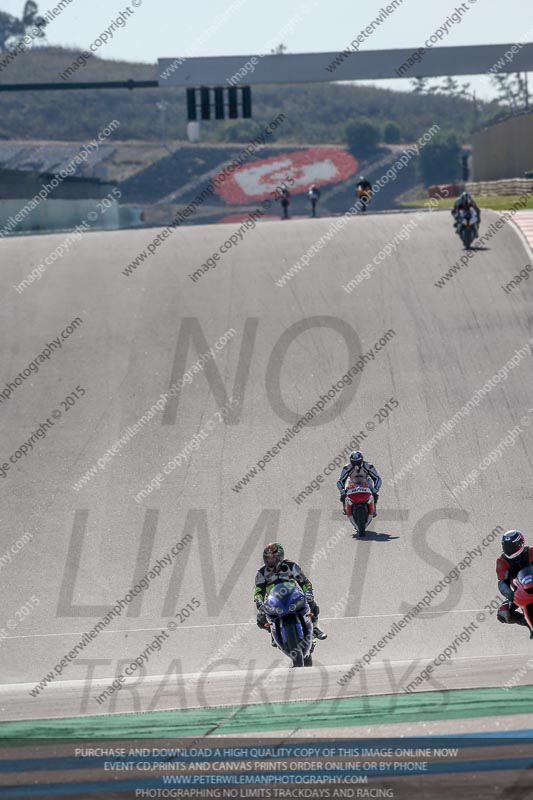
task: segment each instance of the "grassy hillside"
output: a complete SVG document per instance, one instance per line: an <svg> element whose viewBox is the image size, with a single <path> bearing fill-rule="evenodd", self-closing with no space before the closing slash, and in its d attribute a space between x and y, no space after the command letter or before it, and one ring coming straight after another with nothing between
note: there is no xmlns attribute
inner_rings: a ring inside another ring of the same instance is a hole
<svg viewBox="0 0 533 800"><path fill-rule="evenodd" d="M237 122L202 122L203 141L211 142L247 140L255 129L259 130L282 110L288 118L278 130L276 140L287 143L344 144L343 129L346 122L358 116L366 116L381 124L393 120L400 125L403 141L413 141L435 123L446 129L455 129L463 141L467 141L474 121L472 103L463 99L395 92L366 86L331 84L294 85L253 88L254 121ZM5 138L33 138L56 140L86 140L91 138L112 119L117 118L122 125L114 137L124 140L158 141L161 136L160 113L156 103L167 100L167 137L173 140L185 140L186 121L185 90L164 87L150 90L101 90L0 93L0 137ZM47 81L62 82L60 75L79 55L78 51L60 48L42 47L19 55L0 72L0 83ZM157 80L157 66L92 58L86 66L75 73L73 81L110 80ZM481 115L494 114L495 106L480 106Z"/></svg>

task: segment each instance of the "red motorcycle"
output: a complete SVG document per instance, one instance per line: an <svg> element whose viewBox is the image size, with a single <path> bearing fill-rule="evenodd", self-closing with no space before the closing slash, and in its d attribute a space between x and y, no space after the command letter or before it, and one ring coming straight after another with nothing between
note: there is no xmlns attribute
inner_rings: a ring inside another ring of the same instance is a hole
<svg viewBox="0 0 533 800"><path fill-rule="evenodd" d="M345 503L346 516L349 518L350 522L361 537L365 536L366 530L372 521L375 509L374 504L374 500L372 491L367 483L358 479L349 478L345 487L346 494Z"/></svg>
<svg viewBox="0 0 533 800"><path fill-rule="evenodd" d="M513 603L519 607L523 614L528 627L530 631L530 637L533 638L533 568L528 567L521 570L513 581L515 589Z"/></svg>

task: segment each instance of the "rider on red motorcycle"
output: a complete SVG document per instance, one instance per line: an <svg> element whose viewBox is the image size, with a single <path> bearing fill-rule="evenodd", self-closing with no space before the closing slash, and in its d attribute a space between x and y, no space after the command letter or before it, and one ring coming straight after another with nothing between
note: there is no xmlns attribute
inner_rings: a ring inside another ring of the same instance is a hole
<svg viewBox="0 0 533 800"><path fill-rule="evenodd" d="M533 549L526 546L523 534L516 530L509 530L502 537L502 554L497 558L496 567L499 591L507 599L500 607L497 613L497 619L503 623L527 625L526 620L513 602L514 592L512 585L513 580L523 568L533 566Z"/></svg>
<svg viewBox="0 0 533 800"><path fill-rule="evenodd" d="M350 460L342 469L337 485L340 492L340 500L343 505L343 512L346 513L345 508L345 501L346 497L345 484L348 477L359 478L363 481L368 483L373 495L375 508L374 517L378 516L376 508L379 496L378 492L382 484L382 480L374 466L368 462L364 461L363 455L361 451L353 451L350 455Z"/></svg>
<svg viewBox="0 0 533 800"><path fill-rule="evenodd" d="M291 580L295 581L300 587L304 593L312 615L313 632L317 639L324 640L328 636L318 626L319 608L314 599L312 583L303 572L300 566L294 562L285 559L283 546L277 542L268 545L264 548L263 555L264 566L260 568L256 574L255 581L254 601L257 608L257 626L262 629L266 627L267 619L262 609L263 603L271 588L278 583Z"/></svg>

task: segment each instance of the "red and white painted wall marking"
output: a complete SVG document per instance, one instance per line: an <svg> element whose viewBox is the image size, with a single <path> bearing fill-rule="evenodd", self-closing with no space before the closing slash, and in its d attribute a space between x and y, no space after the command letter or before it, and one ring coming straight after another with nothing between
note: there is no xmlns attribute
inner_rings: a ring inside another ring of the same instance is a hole
<svg viewBox="0 0 533 800"><path fill-rule="evenodd" d="M298 194L307 191L310 184L315 183L320 186L342 182L355 174L358 168L358 162L348 153L340 147L315 147L293 153L286 153L257 161L252 164L239 167L232 174L216 191L229 204L242 204L272 197L278 187L291 178L288 187L292 194Z"/></svg>

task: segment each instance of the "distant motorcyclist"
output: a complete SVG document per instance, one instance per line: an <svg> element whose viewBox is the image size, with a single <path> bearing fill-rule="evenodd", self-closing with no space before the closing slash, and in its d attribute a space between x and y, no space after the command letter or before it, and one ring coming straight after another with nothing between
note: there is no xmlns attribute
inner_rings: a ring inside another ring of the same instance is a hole
<svg viewBox="0 0 533 800"><path fill-rule="evenodd" d="M282 582L292 580L298 584L305 596L311 612L314 636L322 641L328 637L318 626L319 608L314 599L313 587L310 581L297 563L285 559L283 547L279 542L269 544L264 548L263 555L264 566L257 571L255 578L254 600L257 610L257 626L263 630L267 625L267 618L263 610L263 604L273 586Z"/></svg>
<svg viewBox="0 0 533 800"><path fill-rule="evenodd" d="M480 210L472 197L468 192L464 191L455 201L454 205L451 211L452 215L454 218L454 228L459 235L459 221L461 212L464 212L469 209L475 211L477 215L476 234L481 220Z"/></svg>
<svg viewBox="0 0 533 800"><path fill-rule="evenodd" d="M312 211L312 217L316 217L316 206L318 201L320 197L320 191L316 185L317 184L312 184L309 188L308 193L308 197L311 203Z"/></svg>
<svg viewBox="0 0 533 800"><path fill-rule="evenodd" d="M356 188L365 191L372 191L372 186L371 182L367 180L364 176L360 176L357 184Z"/></svg>
<svg viewBox="0 0 533 800"><path fill-rule="evenodd" d="M367 483L373 494L374 500L374 517L377 517L377 503L379 496L378 492L382 484L382 480L374 466L368 462L364 461L363 453L358 450L351 453L349 462L342 468L337 486L340 492L340 500L343 505L343 512L346 513L345 508L346 491L345 486L348 477L359 479Z"/></svg>
<svg viewBox="0 0 533 800"><path fill-rule="evenodd" d="M372 186L371 182L367 180L364 176L360 176L358 182L356 186L356 193L360 202L361 211L365 211L367 207L370 202L372 195Z"/></svg>
<svg viewBox="0 0 533 800"><path fill-rule="evenodd" d="M290 204L291 200L291 196L289 190L285 187L281 188L280 202L283 210L283 214L282 219L288 219L288 208Z"/></svg>
<svg viewBox="0 0 533 800"><path fill-rule="evenodd" d="M503 623L528 625L522 613L517 610L517 606L513 603L514 593L512 582L519 572L526 567L533 566L533 549L526 546L523 534L516 530L509 530L502 537L502 554L497 558L496 569L498 580L498 589L506 599L497 612L497 619Z"/></svg>

